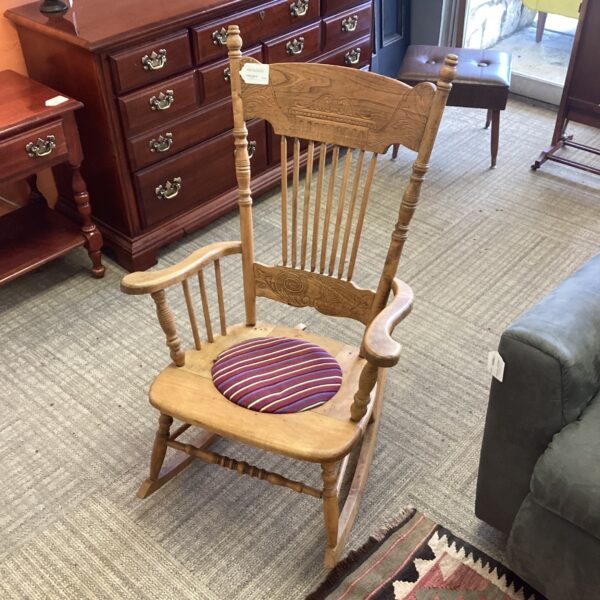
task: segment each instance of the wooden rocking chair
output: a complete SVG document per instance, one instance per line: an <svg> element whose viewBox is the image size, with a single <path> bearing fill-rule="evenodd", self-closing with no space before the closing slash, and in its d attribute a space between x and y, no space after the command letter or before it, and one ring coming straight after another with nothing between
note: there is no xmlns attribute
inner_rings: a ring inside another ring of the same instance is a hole
<svg viewBox="0 0 600 600"><path fill-rule="evenodd" d="M158 271L127 274L121 288L127 294L151 294L173 360L152 383L149 401L160 413L148 477L137 494L144 499L198 458L323 500L327 542L325 565L332 568L341 556L360 503L372 457L381 412L385 371L399 361L400 345L389 336L394 328L411 310L413 295L409 286L394 278L455 71L456 57L449 55L442 66L438 86L425 82L413 88L377 74L324 64L273 64L261 67L255 59L242 57L239 27L229 26L228 39L234 119L235 161L239 193L241 240L207 245L176 265ZM417 153L376 291L355 286L352 278L378 155L394 144L400 144ZM282 264L272 267L254 261L250 165L245 118L267 120L281 137L282 177ZM355 319L367 326L360 347L354 347L295 328L256 322L255 307L257 295L298 307L310 306L325 314ZM207 446L219 435L292 458L321 464L323 487L318 489L210 451ZM220 259L241 252L246 324L226 327ZM165 289L181 283L196 347L183 351L173 316L166 302ZM221 334L212 333L204 272L212 264L214 268ZM206 342L201 341L189 282L197 277L206 325ZM300 190L301 139L308 141L304 189ZM202 429L193 445L176 438L191 425ZM268 84L244 82L257 68L268 73ZM339 506L342 481L352 477L345 503ZM288 191L288 137L291 141L292 190ZM168 447L180 452L162 466ZM171 433L170 429L174 418L184 423ZM314 209L313 225L309 227L311 197ZM327 177L326 156L331 153L331 166ZM291 241L288 237L288 213L291 217ZM347 469L355 463L353 475Z"/></svg>

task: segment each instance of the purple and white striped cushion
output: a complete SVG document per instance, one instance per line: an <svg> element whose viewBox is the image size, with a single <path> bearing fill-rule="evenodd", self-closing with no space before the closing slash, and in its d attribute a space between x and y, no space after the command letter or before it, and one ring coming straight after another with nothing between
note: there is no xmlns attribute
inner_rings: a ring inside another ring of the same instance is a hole
<svg viewBox="0 0 600 600"><path fill-rule="evenodd" d="M320 346L302 339L279 337L262 337L244 341L229 348L218 355L211 370L213 382L221 394L231 401L241 406L255 411L275 413L290 413L308 410L322 405L336 394L342 382L342 371L336 359Z"/></svg>

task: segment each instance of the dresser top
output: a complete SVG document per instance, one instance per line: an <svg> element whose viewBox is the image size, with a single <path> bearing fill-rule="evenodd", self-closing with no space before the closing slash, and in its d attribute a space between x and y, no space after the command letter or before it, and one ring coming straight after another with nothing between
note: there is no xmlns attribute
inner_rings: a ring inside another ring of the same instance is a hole
<svg viewBox="0 0 600 600"><path fill-rule="evenodd" d="M65 96L55 90L10 70L0 71L0 88L3 93L3 101L0 105L0 137L13 133L26 126L31 126L38 122L43 121L81 107L81 103ZM61 96L67 99L54 106L46 106L46 101Z"/></svg>
<svg viewBox="0 0 600 600"><path fill-rule="evenodd" d="M5 14L7 18L21 26L43 32L47 35L65 40L71 43L93 50L108 46L133 37L151 34L162 29L167 25L171 26L180 22L184 25L190 20L212 12L215 17L231 11L232 6L239 5L240 9L259 2L248 0L121 0L117 2L113 0L65 0L72 6L66 12L55 15L41 13L39 9L40 1L7 10Z"/></svg>

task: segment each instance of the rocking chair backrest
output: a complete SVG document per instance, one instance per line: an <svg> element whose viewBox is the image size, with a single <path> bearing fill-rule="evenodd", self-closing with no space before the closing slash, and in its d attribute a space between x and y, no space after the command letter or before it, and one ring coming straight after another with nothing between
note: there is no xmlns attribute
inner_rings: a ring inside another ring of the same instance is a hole
<svg viewBox="0 0 600 600"><path fill-rule="evenodd" d="M236 155L247 324L255 323L255 299L258 294L296 306L314 306L323 313L350 317L367 324L385 306L427 168L430 155L455 72L456 58L449 54L441 70L438 85L423 83L413 88L398 81L372 73L329 65L294 63L268 65L268 83L250 83L248 71L259 62L241 55L242 40L237 26L229 26L227 43L230 62ZM377 291L359 288L352 281L364 221L378 154L386 151L393 144L399 144L417 152L412 175L404 193ZM282 262L280 266L266 266L254 261L251 205L250 170L245 119L265 119L281 137L282 183ZM301 140L307 141L306 166L304 185L300 190ZM288 186L288 149L292 154L292 186ZM328 178L325 166L326 155L330 150L332 159ZM311 200L313 208L313 224L309 224ZM318 158L317 173L312 173Z"/></svg>

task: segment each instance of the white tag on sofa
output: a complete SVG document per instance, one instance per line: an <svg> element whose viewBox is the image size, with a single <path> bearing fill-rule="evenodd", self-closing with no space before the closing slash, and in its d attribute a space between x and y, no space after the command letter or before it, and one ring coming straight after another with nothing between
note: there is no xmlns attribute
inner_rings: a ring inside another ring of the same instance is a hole
<svg viewBox="0 0 600 600"><path fill-rule="evenodd" d="M488 357L487 368L491 375L499 381L502 382L505 368L505 363L500 354L496 351L488 352Z"/></svg>
<svg viewBox="0 0 600 600"><path fill-rule="evenodd" d="M267 85L269 82L269 64L253 63L245 63L240 71L240 74L244 82L248 84Z"/></svg>

